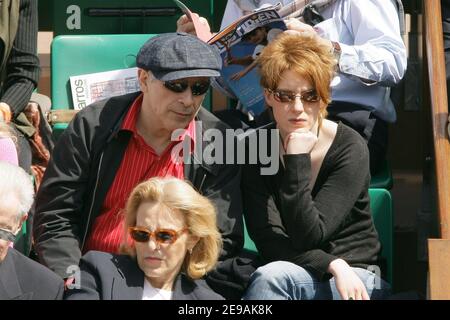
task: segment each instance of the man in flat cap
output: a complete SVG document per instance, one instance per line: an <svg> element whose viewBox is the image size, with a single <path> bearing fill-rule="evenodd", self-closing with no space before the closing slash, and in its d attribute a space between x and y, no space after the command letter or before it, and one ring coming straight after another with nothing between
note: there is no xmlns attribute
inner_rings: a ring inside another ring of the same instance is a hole
<svg viewBox="0 0 450 320"><path fill-rule="evenodd" d="M216 128L225 135L226 125L200 106L210 85L210 78L220 76L221 61L219 53L212 47L193 36L183 33L170 33L153 37L144 44L137 56L138 76L141 92L114 97L93 104L78 113L56 145L36 199L34 230L35 248L40 261L66 280L66 285L73 281L81 255L90 250L117 253L121 241L125 203L132 189L141 182L155 176L171 176L189 180L196 189L213 201L217 209L218 225L223 237L223 249L220 259L222 263L237 255L243 244L243 228L240 189L240 168L235 165L212 163L204 160L202 153L211 143L202 138L205 131ZM187 138L191 146L189 154L183 154L182 159L173 156L174 152ZM172 135L181 128L184 133Z"/></svg>

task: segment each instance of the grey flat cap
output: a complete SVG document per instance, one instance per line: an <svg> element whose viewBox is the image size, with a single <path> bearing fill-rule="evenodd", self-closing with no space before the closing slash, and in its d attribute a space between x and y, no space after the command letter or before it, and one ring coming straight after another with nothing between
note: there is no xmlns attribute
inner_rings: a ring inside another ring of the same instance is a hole
<svg viewBox="0 0 450 320"><path fill-rule="evenodd" d="M137 67L151 71L156 78L162 81L167 81L193 77L213 77L220 76L220 72L222 64L220 55L217 49L202 41L196 37L185 33L166 33L154 37L150 39L141 47L136 60Z"/></svg>

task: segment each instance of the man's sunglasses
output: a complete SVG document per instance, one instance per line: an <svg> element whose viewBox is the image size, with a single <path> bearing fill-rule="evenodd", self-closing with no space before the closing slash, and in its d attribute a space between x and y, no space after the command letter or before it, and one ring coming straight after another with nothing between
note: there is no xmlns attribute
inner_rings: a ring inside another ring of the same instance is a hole
<svg viewBox="0 0 450 320"><path fill-rule="evenodd" d="M210 81L208 80L197 81L191 85L189 86L189 82L186 80L175 80L171 81L167 81L163 82L165 87L171 91L177 93L181 93L185 91L188 87L190 87L193 96L198 96L202 95L206 93L210 87Z"/></svg>
<svg viewBox="0 0 450 320"><path fill-rule="evenodd" d="M294 102L296 98L299 97L303 103L312 103L317 102L321 99L320 98L315 89L312 89L299 94L288 91L284 91L278 90L267 89L273 96L276 101L284 103Z"/></svg>
<svg viewBox="0 0 450 320"><path fill-rule="evenodd" d="M129 227L128 230L130 235L133 240L137 242L144 243L149 241L152 236L158 244L171 244L175 242L182 233L186 232L189 228L185 228L179 231L177 231L170 229L157 229L153 232L144 227Z"/></svg>

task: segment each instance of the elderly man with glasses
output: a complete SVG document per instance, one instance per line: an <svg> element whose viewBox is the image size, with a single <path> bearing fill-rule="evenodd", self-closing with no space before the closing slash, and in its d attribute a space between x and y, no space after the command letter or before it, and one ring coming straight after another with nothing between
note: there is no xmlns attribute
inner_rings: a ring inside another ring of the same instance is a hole
<svg viewBox="0 0 450 320"><path fill-rule="evenodd" d="M30 177L19 167L0 160L0 300L20 299L31 300L29 299L43 300L62 299L63 291L63 281L55 274L43 266L22 255L22 254L11 247L20 231L24 222L27 218L27 214L33 202L33 186Z"/></svg>
<svg viewBox="0 0 450 320"><path fill-rule="evenodd" d="M116 253L120 244L125 202L133 188L141 182L156 176L170 176L187 180L203 195L213 202L218 211L218 226L223 238L223 246L219 265L238 254L243 244L243 231L240 186L240 166L206 162L202 151L212 145L202 139L205 131L214 129L225 134L226 126L201 106L202 102L209 87L210 78L220 76L221 62L220 55L215 49L193 36L183 33L169 33L154 37L146 42L137 55L138 76L141 92L115 97L90 105L78 113L56 145L37 196L34 232L36 251L41 262L67 280L66 285L73 280L72 273L82 254L91 250ZM187 141L190 148L189 154L184 153L182 159L172 156L178 154L179 144ZM219 275L219 279L228 279L227 275Z"/></svg>

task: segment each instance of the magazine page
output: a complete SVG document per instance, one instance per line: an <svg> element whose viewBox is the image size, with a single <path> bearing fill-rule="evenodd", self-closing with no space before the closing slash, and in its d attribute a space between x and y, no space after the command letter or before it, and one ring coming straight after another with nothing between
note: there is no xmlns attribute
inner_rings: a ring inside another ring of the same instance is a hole
<svg viewBox="0 0 450 320"><path fill-rule="evenodd" d="M121 69L110 71L80 75L70 77L70 81L73 104L75 110L79 110L96 101L111 97L139 91L140 90L137 73L137 67L132 68Z"/></svg>
<svg viewBox="0 0 450 320"><path fill-rule="evenodd" d="M263 91L260 85L260 79L257 68L257 60L258 56L264 47L281 32L287 28L278 12L280 6L274 6L269 8L252 13L240 19L223 30L208 42L217 47L221 54L223 65L221 73L222 81L228 88L238 98L242 105L243 110L252 114L257 115L263 111L265 105Z"/></svg>
<svg viewBox="0 0 450 320"><path fill-rule="evenodd" d="M209 28L201 23L198 16L194 15L185 4L178 0L173 0L175 3L188 18L193 24L198 38L205 42L209 42L207 41L212 38L212 34Z"/></svg>

